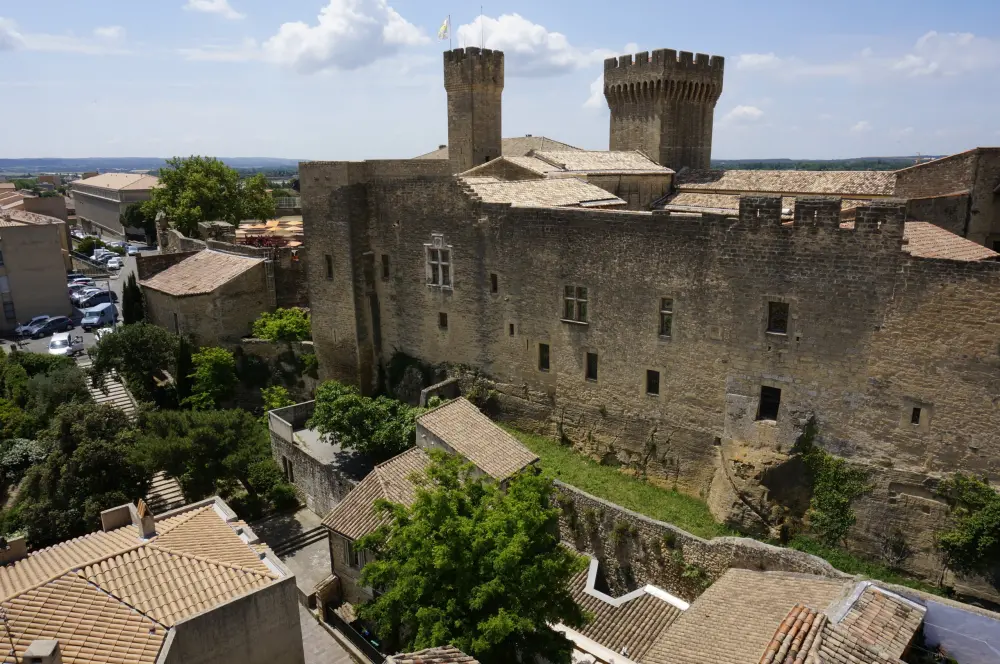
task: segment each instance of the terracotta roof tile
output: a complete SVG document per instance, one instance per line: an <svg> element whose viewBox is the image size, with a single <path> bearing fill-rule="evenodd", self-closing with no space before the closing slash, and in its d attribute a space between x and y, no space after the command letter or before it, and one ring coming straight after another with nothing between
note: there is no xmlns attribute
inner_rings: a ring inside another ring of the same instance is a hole
<svg viewBox="0 0 1000 664"><path fill-rule="evenodd" d="M417 652L395 655L387 659L387 664L479 664L477 660L454 647L450 646L429 648Z"/></svg>
<svg viewBox="0 0 1000 664"><path fill-rule="evenodd" d="M826 615L801 604L796 604L778 628L760 660L759 664L797 664L802 662L819 644L822 639L823 628L826 623Z"/></svg>
<svg viewBox="0 0 1000 664"><path fill-rule="evenodd" d="M542 136L526 136L501 139L501 151L503 156L523 156L533 150L575 150L579 148ZM448 147L444 147L413 158L418 159L449 159Z"/></svg>
<svg viewBox="0 0 1000 664"><path fill-rule="evenodd" d="M262 263L262 259L210 250L203 250L144 281L140 282L142 286L176 296L184 296L210 293L238 276Z"/></svg>
<svg viewBox="0 0 1000 664"><path fill-rule="evenodd" d="M167 533L157 536L153 541L158 548L205 558L212 561L238 566L257 573L270 574L269 568L261 562L259 555L253 552L228 524L223 523L211 506L198 510L191 518L171 529Z"/></svg>
<svg viewBox="0 0 1000 664"><path fill-rule="evenodd" d="M904 233L905 242L903 249L914 256L925 258L933 258L966 261L994 260L1000 258L997 252L927 222L905 222Z"/></svg>
<svg viewBox="0 0 1000 664"><path fill-rule="evenodd" d="M694 212L707 211L714 211L725 214L737 214L739 209L739 194L724 194L706 193L694 191L679 191L666 199L661 205L663 209L679 211L690 211ZM846 198L841 200L841 211L847 211L869 203L872 199ZM791 196L782 197L782 207L784 216L791 216L794 210L795 202L795 197Z"/></svg>
<svg viewBox="0 0 1000 664"><path fill-rule="evenodd" d="M817 644L814 649L817 656L810 664L869 664L903 664L898 658L890 656L853 637L844 629L827 621L824 626Z"/></svg>
<svg viewBox="0 0 1000 664"><path fill-rule="evenodd" d="M372 532L385 522L385 518L376 513L375 504L377 500L382 499L411 506L416 496L415 486L410 478L415 474L421 474L431 462L429 456L419 448L413 448L379 465L355 487L344 499L331 509L322 522L325 526L353 540L357 539Z"/></svg>
<svg viewBox="0 0 1000 664"><path fill-rule="evenodd" d="M574 177L551 179L504 181L493 178L463 177L462 179L482 201L489 203L508 203L519 206L548 206L552 207L575 206L626 206L625 201L601 188Z"/></svg>
<svg viewBox="0 0 1000 664"><path fill-rule="evenodd" d="M425 413L417 419L418 427L424 428L452 448L455 452L474 464L481 470L495 479L503 480L533 463L539 458L511 435L495 424L467 399L460 397Z"/></svg>
<svg viewBox="0 0 1000 664"><path fill-rule="evenodd" d="M155 662L166 633L166 628L101 590L74 573L66 573L41 586L31 589L3 603L19 660L31 642L37 639L58 639L65 664L151 664Z"/></svg>
<svg viewBox="0 0 1000 664"><path fill-rule="evenodd" d="M586 611L593 615L592 621L582 628L573 628L577 632L610 650L621 653L627 652L630 660L643 662L646 654L656 640L682 613L680 609L664 600L647 593L616 606L586 591L588 572L586 568L570 581L570 590L577 603Z"/></svg>
<svg viewBox="0 0 1000 664"><path fill-rule="evenodd" d="M730 569L701 595L655 642L646 656L644 664L758 664L771 642L776 631L788 615L789 608L799 603L822 610L845 594L851 582L798 574Z"/></svg>
<svg viewBox="0 0 1000 664"><path fill-rule="evenodd" d="M842 619L836 624L849 635L874 647L888 656L895 658L902 657L920 626L927 609L869 584L853 603Z"/></svg>
<svg viewBox="0 0 1000 664"><path fill-rule="evenodd" d="M890 171L824 171L736 170L695 169L681 171L675 178L676 187L684 191L701 191L721 193L751 192L781 194L809 194L857 196L892 196L895 188L895 173Z"/></svg>
<svg viewBox="0 0 1000 664"><path fill-rule="evenodd" d="M529 155L557 167L562 171L597 174L604 173L617 174L621 173L671 174L672 170L660 165L638 150L618 151L601 151L579 150L564 151L548 150L536 150Z"/></svg>

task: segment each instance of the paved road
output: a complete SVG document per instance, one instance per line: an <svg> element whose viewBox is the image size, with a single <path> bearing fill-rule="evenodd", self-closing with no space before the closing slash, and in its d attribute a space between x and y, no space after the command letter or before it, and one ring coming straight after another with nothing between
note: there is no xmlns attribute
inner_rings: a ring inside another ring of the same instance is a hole
<svg viewBox="0 0 1000 664"><path fill-rule="evenodd" d="M135 256L127 256L123 269L116 275L106 281L96 281L98 287L109 288L118 295L119 300L118 304L120 313L120 307L124 285L129 275L135 272L136 268ZM48 352L49 337L29 341L20 349L43 354ZM71 332L74 336L83 335L85 348L89 348L97 343L92 332L85 332L78 326ZM73 319L78 324L83 315L79 309L74 309Z"/></svg>

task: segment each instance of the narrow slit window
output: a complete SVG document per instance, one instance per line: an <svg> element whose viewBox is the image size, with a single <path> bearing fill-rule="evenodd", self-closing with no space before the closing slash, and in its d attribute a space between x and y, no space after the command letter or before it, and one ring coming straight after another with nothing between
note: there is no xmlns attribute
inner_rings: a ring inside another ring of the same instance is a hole
<svg viewBox="0 0 1000 664"><path fill-rule="evenodd" d="M910 422L914 425L919 425L921 420L922 409L919 407L913 407L911 413Z"/></svg>
<svg viewBox="0 0 1000 664"><path fill-rule="evenodd" d="M763 420L776 421L777 419L780 405L781 393L780 389L762 385L761 389L757 417L755 418L759 421Z"/></svg>
<svg viewBox="0 0 1000 664"><path fill-rule="evenodd" d="M439 328L443 330L448 330L448 314L444 312L439 312Z"/></svg>
<svg viewBox="0 0 1000 664"><path fill-rule="evenodd" d="M498 293L498 275L494 273L491 273L490 276L491 289L491 293L495 294Z"/></svg>
<svg viewBox="0 0 1000 664"><path fill-rule="evenodd" d="M360 553L353 541L347 541L347 564L351 567L357 569L361 567Z"/></svg>
<svg viewBox="0 0 1000 664"><path fill-rule="evenodd" d="M324 257L325 261L326 279L333 279L333 260L331 255L327 254Z"/></svg>
<svg viewBox="0 0 1000 664"><path fill-rule="evenodd" d="M515 336L515 326L512 322L509 325L509 336Z"/></svg>
<svg viewBox="0 0 1000 664"><path fill-rule="evenodd" d="M660 372L653 370L646 370L646 393L650 395L659 395L660 391Z"/></svg>
<svg viewBox="0 0 1000 664"><path fill-rule="evenodd" d="M596 382L598 379L598 355L595 353L586 353L586 372L585 376L588 381Z"/></svg>
<svg viewBox="0 0 1000 664"><path fill-rule="evenodd" d="M390 258L388 254L381 254L382 274L382 279L387 280L390 276Z"/></svg>
<svg viewBox="0 0 1000 664"><path fill-rule="evenodd" d="M789 307L788 303L773 301L768 302L768 309L767 332L778 334L787 334L788 329L789 311Z"/></svg>
<svg viewBox="0 0 1000 664"><path fill-rule="evenodd" d="M664 337L670 337L672 333L673 302L672 298L661 298L660 304L659 321L659 336Z"/></svg>
<svg viewBox="0 0 1000 664"><path fill-rule="evenodd" d="M544 372L548 372L550 368L550 348L548 344L540 343L538 349L538 370Z"/></svg>
<svg viewBox="0 0 1000 664"><path fill-rule="evenodd" d="M587 323L588 309L588 290L586 287L574 286L565 286L564 293L564 304L563 319L583 323Z"/></svg>

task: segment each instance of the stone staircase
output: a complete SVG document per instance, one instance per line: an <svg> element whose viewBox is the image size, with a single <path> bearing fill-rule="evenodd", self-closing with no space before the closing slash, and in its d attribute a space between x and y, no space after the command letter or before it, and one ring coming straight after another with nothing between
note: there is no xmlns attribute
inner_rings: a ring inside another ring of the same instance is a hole
<svg viewBox="0 0 1000 664"><path fill-rule="evenodd" d="M309 545L323 540L328 537L328 530L323 526L318 526L308 530L304 531L297 534L276 544L271 546L271 549L280 559L302 549Z"/></svg>

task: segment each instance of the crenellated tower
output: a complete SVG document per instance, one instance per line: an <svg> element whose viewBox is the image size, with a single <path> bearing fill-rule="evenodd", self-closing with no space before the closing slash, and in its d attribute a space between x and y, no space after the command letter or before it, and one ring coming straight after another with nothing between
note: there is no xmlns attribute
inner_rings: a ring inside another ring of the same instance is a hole
<svg viewBox="0 0 1000 664"><path fill-rule="evenodd" d="M453 172L461 172L495 158L501 156L501 97L504 85L504 54L500 51L468 47L444 52L444 82L448 98L448 150Z"/></svg>
<svg viewBox="0 0 1000 664"><path fill-rule="evenodd" d="M710 166L714 110L723 88L724 58L667 49L605 59L604 92L611 111L610 130L610 150L641 150L662 165L679 171L683 167L706 168Z"/></svg>

